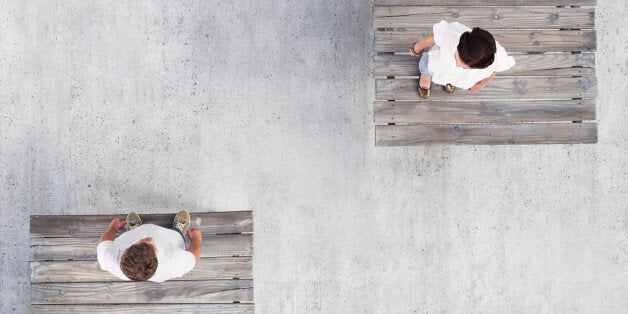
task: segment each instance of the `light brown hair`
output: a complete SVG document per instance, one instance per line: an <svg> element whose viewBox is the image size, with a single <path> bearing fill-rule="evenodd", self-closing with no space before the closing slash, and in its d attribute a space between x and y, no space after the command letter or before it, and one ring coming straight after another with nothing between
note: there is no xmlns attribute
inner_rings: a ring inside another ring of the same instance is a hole
<svg viewBox="0 0 628 314"><path fill-rule="evenodd" d="M122 271L129 279L137 281L143 281L147 280L153 276L157 268L158 264L155 248L150 244L145 242L141 242L132 245L126 249L121 258L120 267Z"/></svg>

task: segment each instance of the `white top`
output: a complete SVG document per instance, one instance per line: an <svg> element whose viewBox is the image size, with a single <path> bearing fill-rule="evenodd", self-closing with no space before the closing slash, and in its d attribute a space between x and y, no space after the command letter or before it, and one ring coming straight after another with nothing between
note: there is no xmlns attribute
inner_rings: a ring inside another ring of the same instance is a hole
<svg viewBox="0 0 628 314"><path fill-rule="evenodd" d="M514 58L508 55L503 47L496 41L496 52L494 62L488 67L484 69L467 69L460 67L456 67L455 55L460 38L463 33L472 29L457 22L449 23L445 21L441 21L433 26L433 31L435 44L428 53L428 65L429 71L433 74L432 81L441 85L450 84L463 89L469 89L481 80L490 76L494 72L499 72L507 70L514 66L515 62Z"/></svg>
<svg viewBox="0 0 628 314"><path fill-rule="evenodd" d="M137 241L147 237L153 237L157 250L158 266L154 274L148 281L160 282L181 276L193 269L195 265L195 258L194 254L185 250L185 244L183 238L177 231L150 224L145 224L126 232L117 237L114 241L102 241L97 247L97 256L101 269L108 271L119 278L125 280L129 280L120 269L120 260L125 250Z"/></svg>

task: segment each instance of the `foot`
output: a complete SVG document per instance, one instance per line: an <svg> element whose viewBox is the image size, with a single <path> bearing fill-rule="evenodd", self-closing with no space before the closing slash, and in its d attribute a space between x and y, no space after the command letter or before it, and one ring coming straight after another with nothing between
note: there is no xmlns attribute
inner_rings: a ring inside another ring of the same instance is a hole
<svg viewBox="0 0 628 314"><path fill-rule="evenodd" d="M418 92L420 97L424 99L428 99L431 95L431 88L430 90L431 84L431 77L427 77L421 76L419 81Z"/></svg>
<svg viewBox="0 0 628 314"><path fill-rule="evenodd" d="M450 84L446 84L444 87L445 91L448 93L453 93L455 91L455 87L454 86Z"/></svg>
<svg viewBox="0 0 628 314"><path fill-rule="evenodd" d="M430 89L431 85L431 77L429 77L421 76L420 78L419 85L421 88L426 89Z"/></svg>
<svg viewBox="0 0 628 314"><path fill-rule="evenodd" d="M188 211L186 210L180 210L176 215L173 221L173 228L175 228L179 230L184 236L187 235L188 231L190 227L190 215Z"/></svg>
<svg viewBox="0 0 628 314"><path fill-rule="evenodd" d="M141 219L138 214L134 212L131 212L127 214L125 228L128 231L133 229L141 225L142 223Z"/></svg>

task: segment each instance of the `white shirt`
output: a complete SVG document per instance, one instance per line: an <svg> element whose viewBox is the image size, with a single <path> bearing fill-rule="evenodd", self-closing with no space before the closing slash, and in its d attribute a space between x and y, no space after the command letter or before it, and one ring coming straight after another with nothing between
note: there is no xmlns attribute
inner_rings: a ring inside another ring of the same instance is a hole
<svg viewBox="0 0 628 314"><path fill-rule="evenodd" d="M508 55L503 47L496 41L496 52L494 62L488 67L484 69L465 69L461 67L456 67L455 55L460 38L463 33L472 29L457 22L449 23L445 21L441 21L433 26L433 31L435 44L428 53L428 69L433 75L431 80L440 85L451 84L462 89L466 89L470 88L483 79L489 77L494 72L499 72L507 70L514 66L515 62L514 58Z"/></svg>
<svg viewBox="0 0 628 314"><path fill-rule="evenodd" d="M193 269L195 265L195 258L194 254L185 250L185 244L183 238L177 231L150 224L144 224L119 236L113 241L102 241L97 247L97 256L101 269L108 271L119 278L125 280L129 280L120 269L120 260L124 251L138 240L148 237L153 237L157 250L158 266L154 274L148 281L160 282L181 276Z"/></svg>

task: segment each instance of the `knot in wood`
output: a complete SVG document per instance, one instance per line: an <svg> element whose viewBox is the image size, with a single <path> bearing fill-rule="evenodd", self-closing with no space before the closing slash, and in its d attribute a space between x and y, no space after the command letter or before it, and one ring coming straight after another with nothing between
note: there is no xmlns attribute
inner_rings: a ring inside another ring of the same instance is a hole
<svg viewBox="0 0 628 314"><path fill-rule="evenodd" d="M558 20L559 16L558 14L551 14L550 17L550 21L554 21Z"/></svg>
<svg viewBox="0 0 628 314"><path fill-rule="evenodd" d="M453 129L457 137L460 138L462 137L462 133L459 126L454 126Z"/></svg>
<svg viewBox="0 0 628 314"><path fill-rule="evenodd" d="M498 14L494 14L493 17L494 20L499 20L500 16Z"/></svg>
<svg viewBox="0 0 628 314"><path fill-rule="evenodd" d="M593 87L593 83L590 79L586 78L583 78L578 80L579 84L580 83L582 89L584 90L588 90L592 88Z"/></svg>
<svg viewBox="0 0 628 314"><path fill-rule="evenodd" d="M525 95L527 92L527 80L523 79L517 79L519 80L515 80L515 85L517 88L517 93L520 95Z"/></svg>
<svg viewBox="0 0 628 314"><path fill-rule="evenodd" d="M458 18L459 16L460 15L456 12L455 12L451 15L455 18Z"/></svg>

